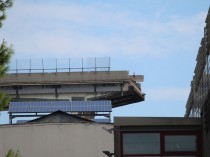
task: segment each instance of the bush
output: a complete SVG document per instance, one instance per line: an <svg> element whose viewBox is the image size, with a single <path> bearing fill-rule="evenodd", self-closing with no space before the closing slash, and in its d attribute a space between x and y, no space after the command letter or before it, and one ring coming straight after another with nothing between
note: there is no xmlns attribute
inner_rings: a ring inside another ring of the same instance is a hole
<svg viewBox="0 0 210 157"><path fill-rule="evenodd" d="M21 157L18 150L17 149L16 153L11 149L10 149L7 154L6 157Z"/></svg>

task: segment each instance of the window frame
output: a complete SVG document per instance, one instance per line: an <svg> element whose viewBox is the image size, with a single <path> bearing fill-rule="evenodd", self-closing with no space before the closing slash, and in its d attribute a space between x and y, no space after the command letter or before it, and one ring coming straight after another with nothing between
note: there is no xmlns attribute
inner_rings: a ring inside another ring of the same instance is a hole
<svg viewBox="0 0 210 157"><path fill-rule="evenodd" d="M155 157L161 155L159 154L125 154L124 156L123 144L123 134L131 134L136 133L134 134L138 133L142 133L143 134L148 133L149 135L149 133L153 134L156 133L160 135L160 148L161 148L161 136L160 132L125 132L121 133L121 153L123 156L123 157L126 156L126 157L129 156L127 157L132 156L154 156ZM161 149L160 149L160 153L161 153Z"/></svg>
<svg viewBox="0 0 210 157"><path fill-rule="evenodd" d="M162 145L162 147L161 145L163 155L170 156L175 155L179 156L183 155L190 156L197 156L201 155L202 145L201 135L200 131L169 131L165 132L162 132L162 138L161 136ZM165 136L183 136L186 135L192 135L196 136L196 151L179 151L181 152L173 151L175 152L171 151L170 152L165 150Z"/></svg>
<svg viewBox="0 0 210 157"><path fill-rule="evenodd" d="M202 154L202 144L201 131L199 130L186 130L182 131L179 130L175 131L122 131L120 134L120 147L121 157L125 157L146 156L150 157L165 156L201 156ZM134 133L159 133L160 135L160 154L124 154L123 145L123 135L126 134L131 134ZM192 135L196 136L196 151L185 151L177 152L178 151L171 152L173 151L167 152L165 149L165 136L174 136L172 135L177 136L188 135Z"/></svg>

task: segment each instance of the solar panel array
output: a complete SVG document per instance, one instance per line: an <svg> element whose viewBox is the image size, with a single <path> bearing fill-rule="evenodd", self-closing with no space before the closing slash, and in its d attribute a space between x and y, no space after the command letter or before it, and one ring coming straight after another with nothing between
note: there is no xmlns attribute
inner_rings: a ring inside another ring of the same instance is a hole
<svg viewBox="0 0 210 157"><path fill-rule="evenodd" d="M17 124L25 123L29 121L30 120L17 120L16 123Z"/></svg>
<svg viewBox="0 0 210 157"><path fill-rule="evenodd" d="M9 113L49 113L54 112L60 110L66 112L111 112L112 108L111 101L107 100L102 100L104 101L42 101L24 102L11 102L9 106Z"/></svg>
<svg viewBox="0 0 210 157"><path fill-rule="evenodd" d="M100 123L110 123L110 119L106 118L107 119L91 119L94 121Z"/></svg>

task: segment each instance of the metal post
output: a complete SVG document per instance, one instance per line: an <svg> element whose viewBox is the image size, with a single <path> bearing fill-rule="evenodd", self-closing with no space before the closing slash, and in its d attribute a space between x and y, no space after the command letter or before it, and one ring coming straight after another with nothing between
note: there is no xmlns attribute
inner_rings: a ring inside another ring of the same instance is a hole
<svg viewBox="0 0 210 157"><path fill-rule="evenodd" d="M111 124L111 112L109 112L109 121Z"/></svg>
<svg viewBox="0 0 210 157"><path fill-rule="evenodd" d="M55 95L56 99L58 99L58 95L57 86L55 86Z"/></svg>
<svg viewBox="0 0 210 157"><path fill-rule="evenodd" d="M9 124L12 124L12 113L9 113Z"/></svg>
<svg viewBox="0 0 210 157"><path fill-rule="evenodd" d="M18 60L16 58L16 74L18 74Z"/></svg>
<svg viewBox="0 0 210 157"><path fill-rule="evenodd" d="M123 84L120 84L121 88L121 96L123 96Z"/></svg>
<svg viewBox="0 0 210 157"><path fill-rule="evenodd" d="M31 74L31 58L30 61L30 65L29 74Z"/></svg>
<svg viewBox="0 0 210 157"><path fill-rule="evenodd" d="M83 57L82 59L82 73L83 71Z"/></svg>
<svg viewBox="0 0 210 157"><path fill-rule="evenodd" d="M56 59L56 74L57 72L57 57Z"/></svg>
<svg viewBox="0 0 210 157"><path fill-rule="evenodd" d="M95 71L97 71L96 64L96 56L95 59Z"/></svg>
<svg viewBox="0 0 210 157"><path fill-rule="evenodd" d="M44 62L42 57L42 65L43 75L44 73Z"/></svg>
<svg viewBox="0 0 210 157"><path fill-rule="evenodd" d="M108 66L108 71L110 71L111 64L110 66L111 62L110 64L110 56L109 58L109 66L108 64L109 68Z"/></svg>
<svg viewBox="0 0 210 157"><path fill-rule="evenodd" d="M71 61L69 57L69 73L70 71L70 65Z"/></svg>
<svg viewBox="0 0 210 157"><path fill-rule="evenodd" d="M16 93L16 97L18 100L19 96L19 86L17 86L19 85L15 86Z"/></svg>

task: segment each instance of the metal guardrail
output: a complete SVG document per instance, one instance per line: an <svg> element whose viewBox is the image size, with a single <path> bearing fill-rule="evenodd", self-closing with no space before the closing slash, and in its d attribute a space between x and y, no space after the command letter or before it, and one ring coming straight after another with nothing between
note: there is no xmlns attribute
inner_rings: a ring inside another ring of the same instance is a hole
<svg viewBox="0 0 210 157"><path fill-rule="evenodd" d="M93 71L110 71L110 57L103 57L101 58L75 58L55 59L17 59L12 61L9 66L9 70L8 73L34 73L39 73L58 72L74 72Z"/></svg>

